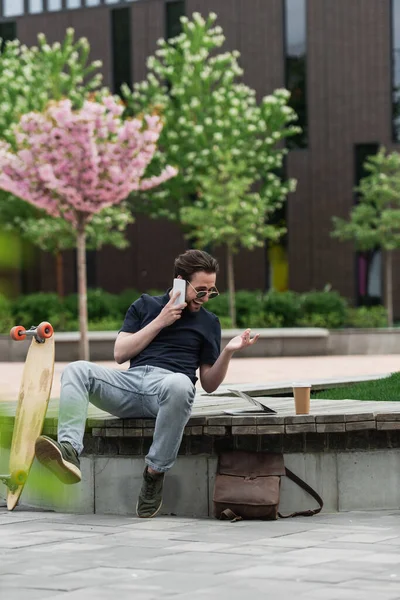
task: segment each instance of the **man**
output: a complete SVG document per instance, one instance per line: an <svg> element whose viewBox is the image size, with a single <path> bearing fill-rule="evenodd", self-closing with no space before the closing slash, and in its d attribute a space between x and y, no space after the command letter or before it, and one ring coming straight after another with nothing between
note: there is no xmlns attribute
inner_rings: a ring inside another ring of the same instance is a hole
<svg viewBox="0 0 400 600"><path fill-rule="evenodd" d="M218 295L216 285L217 261L207 253L199 250L188 250L175 260L174 277L186 280L185 304L174 305L177 295L169 291L163 296L154 297L144 294L130 306L115 343L114 358L119 365L130 359L130 367L127 371L112 370L84 361L77 361L67 366L62 375L59 413L58 442L43 435L37 439L35 449L38 460L65 483L78 483L81 479L79 456L83 449L83 438L89 401L99 408L120 418L156 418L153 441L145 460L146 465L136 510L138 517L154 517L161 508L164 475L174 464L186 424L190 416L195 395L196 369L200 368L200 382L207 393L213 392L224 380L230 360L235 352L256 343L258 335L251 339L249 330L231 340L220 353L221 330L218 318L203 307L207 301Z"/></svg>

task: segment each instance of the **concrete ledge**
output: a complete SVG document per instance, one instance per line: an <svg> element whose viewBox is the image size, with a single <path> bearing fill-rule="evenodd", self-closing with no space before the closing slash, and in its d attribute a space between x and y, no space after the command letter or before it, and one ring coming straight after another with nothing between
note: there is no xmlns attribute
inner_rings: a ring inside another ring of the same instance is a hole
<svg viewBox="0 0 400 600"><path fill-rule="evenodd" d="M329 330L321 328L273 328L256 330L261 336L259 342L242 353L238 352L235 357L267 357L294 356L400 354L400 329L359 329ZM117 332L89 332L89 340L91 360L96 361L113 360L113 350ZM56 361L71 362L79 359L78 350L79 332L56 332L55 336L56 346ZM0 335L0 362L24 362L30 341L14 342L8 336ZM236 335L242 333L241 328L222 331L222 349Z"/></svg>
<svg viewBox="0 0 400 600"><path fill-rule="evenodd" d="M285 464L319 492L324 501L324 512L398 508L400 501L400 413L360 414L354 415L315 415L276 417L271 416L215 417L193 417L186 428L176 463L166 479L164 504L162 514L196 517L212 516L213 506L212 497L219 452L237 449L264 452L284 453ZM93 418L89 420L84 442L85 450L82 460L83 481L77 486L50 486L47 472L35 462L22 499L22 503L35 507L68 512L134 515L144 464L144 458L152 442L154 419L132 419L122 420L110 417L103 419ZM283 514L314 507L314 501L297 486L283 478L280 509ZM6 470L13 423L12 417L4 417L2 421L0 444L0 469ZM46 420L45 433L55 437L57 421L53 418ZM0 497L5 498L5 487L0 483Z"/></svg>
<svg viewBox="0 0 400 600"><path fill-rule="evenodd" d="M389 328L387 329L360 329L330 330L329 335L327 353L331 355L369 355L392 354L400 354L400 328Z"/></svg>
<svg viewBox="0 0 400 600"><path fill-rule="evenodd" d="M265 329L257 330L260 334L260 340L256 345L246 349L245 353L238 352L236 356L256 357L265 356L299 356L328 354L328 347L329 331L325 329L313 328L295 328L291 329ZM117 332L89 332L89 341L91 361L113 360L113 350ZM79 359L79 332L55 332L55 343L56 361L71 362ZM25 360L30 341L26 340L16 343L7 336L2 335L0 339L0 362L21 362ZM235 336L244 331L234 329L222 331L222 349Z"/></svg>

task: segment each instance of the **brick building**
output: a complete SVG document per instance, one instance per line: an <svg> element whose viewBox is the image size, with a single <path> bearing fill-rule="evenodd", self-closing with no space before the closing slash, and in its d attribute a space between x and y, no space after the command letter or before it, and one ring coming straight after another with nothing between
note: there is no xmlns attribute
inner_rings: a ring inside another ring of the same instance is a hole
<svg viewBox="0 0 400 600"><path fill-rule="evenodd" d="M303 134L292 143L285 167L286 175L298 179L298 190L290 196L285 210L288 232L283 255L288 257L288 287L298 291L323 288L328 283L355 303L364 303L368 295L380 300L384 271L379 250L366 256L357 254L351 244L344 244L330 238L332 215L346 217L355 200L354 187L362 176L364 159L382 144L391 149L398 149L400 129L397 119L397 88L400 83L400 0L141 0L120 2L109 0L0 0L0 35L8 40L17 37L28 45L35 44L38 32L44 32L50 42L63 39L67 27L74 27L77 35L88 37L92 49L91 58L103 60L104 82L116 92L123 81L134 82L144 79L146 58L156 50L156 39L177 34L180 14L216 12L226 37L226 49L240 51L245 83L256 89L260 98L280 86L293 90L292 102L300 117ZM188 247L177 225L139 216L129 232L131 247L123 252L108 248L89 256L89 285L115 292L132 287L143 289L167 287L171 279L171 264L175 255ZM237 287L250 289L268 289L276 276L271 253L261 249L251 253L241 252L236 261ZM18 281L20 292L55 289L53 257L38 253L34 267L22 268ZM65 285L67 292L75 289L74 253L66 253ZM400 268L394 268L395 312L400 317ZM222 268L220 287L224 288L224 252L216 249Z"/></svg>

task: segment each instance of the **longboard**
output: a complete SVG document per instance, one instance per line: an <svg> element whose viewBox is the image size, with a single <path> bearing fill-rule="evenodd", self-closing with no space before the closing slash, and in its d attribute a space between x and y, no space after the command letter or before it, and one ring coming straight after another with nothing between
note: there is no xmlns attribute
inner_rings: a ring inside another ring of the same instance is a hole
<svg viewBox="0 0 400 600"><path fill-rule="evenodd" d="M26 330L21 326L12 327L10 334L13 340L20 341L28 337L33 337L26 358L19 392L9 459L9 474L0 475L0 480L8 487L7 498L7 508L11 511L15 508L21 495L34 459L35 451L35 442L42 432L53 380L55 351L53 328L49 323L43 322L39 326Z"/></svg>

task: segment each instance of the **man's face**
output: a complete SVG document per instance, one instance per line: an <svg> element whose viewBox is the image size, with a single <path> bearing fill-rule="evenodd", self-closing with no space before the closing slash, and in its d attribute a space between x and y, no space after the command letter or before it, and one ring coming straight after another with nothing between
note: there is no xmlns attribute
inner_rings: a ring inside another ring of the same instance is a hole
<svg viewBox="0 0 400 600"><path fill-rule="evenodd" d="M201 298L196 298L196 292L205 291L210 291L215 288L216 282L216 274L201 271L194 273L190 282L191 285L187 284L186 289L186 297L187 309L193 312L198 312L203 304L207 303L209 299L208 294Z"/></svg>

